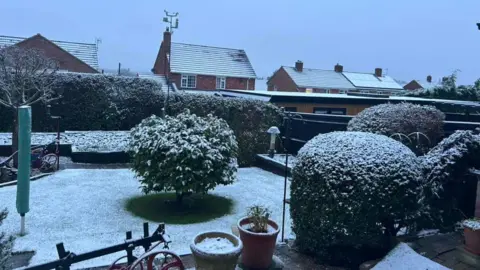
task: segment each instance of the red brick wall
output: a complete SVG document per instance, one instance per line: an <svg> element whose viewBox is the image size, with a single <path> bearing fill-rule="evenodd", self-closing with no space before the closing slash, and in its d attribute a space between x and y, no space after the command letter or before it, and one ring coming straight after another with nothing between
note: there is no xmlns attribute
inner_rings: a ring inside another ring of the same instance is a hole
<svg viewBox="0 0 480 270"><path fill-rule="evenodd" d="M216 90L216 76L202 75L196 75L196 88L187 88L194 90ZM226 89L247 90L247 78L238 78L226 77ZM170 76L171 81L176 83L177 86L180 90L181 86L181 74L176 73L172 73ZM250 79L248 83L248 90L254 90L255 84L255 79Z"/></svg>
<svg viewBox="0 0 480 270"><path fill-rule="evenodd" d="M46 56L47 57L56 61L57 61L61 70L67 70L72 72L91 73L97 73L99 72L74 56L53 43L43 37L39 35L37 35L18 43L18 47L29 48L34 48L43 51Z"/></svg>
<svg viewBox="0 0 480 270"><path fill-rule="evenodd" d="M276 86L278 91L282 91L297 92L297 87L286 71L282 68L278 69L275 73L270 79L267 84L268 84L268 91L272 91L274 90L274 86ZM304 92L305 90L301 91Z"/></svg>

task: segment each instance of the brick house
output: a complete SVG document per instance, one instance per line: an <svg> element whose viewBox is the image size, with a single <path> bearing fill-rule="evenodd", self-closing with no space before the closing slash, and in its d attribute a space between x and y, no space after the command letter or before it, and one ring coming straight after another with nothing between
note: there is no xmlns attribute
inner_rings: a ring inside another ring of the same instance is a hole
<svg viewBox="0 0 480 270"><path fill-rule="evenodd" d="M254 90L256 74L244 50L227 48L223 48L199 45L171 42L172 32L166 31L163 36L163 40L160 47L152 72L160 76L164 76L169 83L175 88L186 90L210 90L225 89L248 90Z"/></svg>
<svg viewBox="0 0 480 270"><path fill-rule="evenodd" d="M85 73L99 73L98 60L98 49L96 44L81 43L49 40L40 34L37 34L28 38L5 36L0 36L0 47L9 46L13 45L26 48L35 48L44 52L47 57L53 59L58 62L59 68L61 71L65 71Z"/></svg>
<svg viewBox="0 0 480 270"><path fill-rule="evenodd" d="M413 80L408 83L405 86L404 84L404 89L412 91L417 90L423 89L427 90L432 89L440 85L437 83L432 82L432 76L428 75L426 78L426 81L418 80Z"/></svg>
<svg viewBox="0 0 480 270"><path fill-rule="evenodd" d="M281 66L269 79L267 83L269 91L305 92L338 94L339 93L355 92L379 94L392 94L403 90L402 86L397 83L393 78L382 74L382 69L377 67L373 73L344 72L342 65L336 64L333 70L327 70L307 68L303 68L303 62L297 61L294 67L286 66Z"/></svg>

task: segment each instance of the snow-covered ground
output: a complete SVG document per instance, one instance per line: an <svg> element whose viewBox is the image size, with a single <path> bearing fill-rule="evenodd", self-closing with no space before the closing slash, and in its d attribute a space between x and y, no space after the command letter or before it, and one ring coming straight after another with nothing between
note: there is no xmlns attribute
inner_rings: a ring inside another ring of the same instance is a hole
<svg viewBox="0 0 480 270"><path fill-rule="evenodd" d="M119 152L124 151L127 149L130 131L67 131L61 134L61 143L68 143L72 144L72 151L85 152ZM51 143L56 139L56 133L32 133L32 144L39 145ZM0 145L11 145L11 133L0 133Z"/></svg>
<svg viewBox="0 0 480 270"><path fill-rule="evenodd" d="M133 172L127 169L97 170L74 169L61 171L31 184L30 211L26 216L27 235L16 239L14 250L18 251L23 250L36 250L36 255L32 258L30 266L58 259L55 246L58 242L63 242L66 249L77 254L124 242L125 232L131 230L135 239L143 235L142 223L146 220L133 216L124 209L124 203L129 198L140 194L139 183L135 178ZM166 225L166 230L172 241L171 250L179 254L190 253L189 245L198 232L215 230L231 232L231 228L246 212L248 207L255 204L264 205L272 211L272 218L281 225L282 215L283 177L255 168L241 168L238 172L237 180L233 185L217 187L212 193L234 199L234 209L232 214L208 222L186 225ZM7 207L10 213L4 224L0 228L10 234L19 232L20 217L16 212L15 204L16 186L0 188L0 209ZM125 253L117 253L74 265L74 269L109 264ZM285 236L292 239L290 215L287 204ZM154 231L156 224L150 222L150 232Z"/></svg>
<svg viewBox="0 0 480 270"><path fill-rule="evenodd" d="M417 253L405 243L400 243L391 251L387 255L387 256L374 267L373 270L434 270L447 270L449 269Z"/></svg>

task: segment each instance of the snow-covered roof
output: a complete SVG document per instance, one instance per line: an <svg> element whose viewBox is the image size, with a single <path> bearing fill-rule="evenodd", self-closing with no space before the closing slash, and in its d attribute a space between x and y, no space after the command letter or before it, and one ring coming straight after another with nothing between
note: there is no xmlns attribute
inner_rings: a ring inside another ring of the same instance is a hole
<svg viewBox="0 0 480 270"><path fill-rule="evenodd" d="M355 86L346 79L341 73L330 70L326 70L305 68L300 72L293 67L283 66L283 68L293 80L297 86L302 87L313 88L348 89L355 89Z"/></svg>
<svg viewBox="0 0 480 270"><path fill-rule="evenodd" d="M454 100L438 99L430 99L406 96L381 96L377 97L357 95L341 94L315 93L298 92L264 91L229 90L222 90L217 92L225 96L230 96L250 98L269 101L275 97L302 97L307 98L330 99L342 99L375 100L396 101L405 101L446 104L451 105L466 106L480 108L480 103L478 102Z"/></svg>
<svg viewBox="0 0 480 270"><path fill-rule="evenodd" d="M414 80L423 88L421 89L429 90L439 86L441 86L441 84L440 83L428 82L429 81Z"/></svg>
<svg viewBox="0 0 480 270"><path fill-rule="evenodd" d="M140 79L141 78L154 80L155 81L161 83L162 87L161 86L162 91L168 91L168 86L167 82L166 77L162 75L150 74L139 74ZM173 91L174 90L171 86L169 91Z"/></svg>
<svg viewBox="0 0 480 270"><path fill-rule="evenodd" d="M86 43L71 42L63 41L49 40L53 43L74 56L80 60L84 62L93 68L97 70L99 69L98 60L98 49L96 44ZM0 35L0 46L10 46L22 41L28 38L19 37L5 36Z"/></svg>
<svg viewBox="0 0 480 270"><path fill-rule="evenodd" d="M388 76L384 76L378 77L373 74L367 73L343 72L343 74L355 87L359 89L366 88L372 88L390 90L403 90L403 87L399 84L392 78Z"/></svg>
<svg viewBox="0 0 480 270"><path fill-rule="evenodd" d="M244 50L238 49L225 48L188 44L171 42L171 46L170 67L172 73L184 73L230 77L249 78L256 78L255 72Z"/></svg>

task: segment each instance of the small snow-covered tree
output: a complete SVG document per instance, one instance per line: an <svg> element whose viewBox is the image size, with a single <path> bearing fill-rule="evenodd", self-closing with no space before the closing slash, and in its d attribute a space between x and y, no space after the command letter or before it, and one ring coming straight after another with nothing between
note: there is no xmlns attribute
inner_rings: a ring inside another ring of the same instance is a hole
<svg viewBox="0 0 480 270"><path fill-rule="evenodd" d="M5 233L0 233L0 270L7 270L12 269L10 265L7 265L7 263L10 257L11 257L13 242L14 239L13 236L6 237ZM0 210L0 225L2 225L3 221L7 216L7 214L8 214L6 210Z"/></svg>
<svg viewBox="0 0 480 270"><path fill-rule="evenodd" d="M41 51L31 48L22 48L18 46L11 46L7 47L0 47L0 104L12 110L14 114L13 121L13 128L12 141L13 151L16 151L18 142L17 137L18 128L17 125L17 111L20 106L32 105L41 102L46 104L58 98L55 94L52 87L56 79L55 73L58 69L58 65L55 61L48 57Z"/></svg>
<svg viewBox="0 0 480 270"><path fill-rule="evenodd" d="M421 163L410 149L399 142L385 136L363 132L334 132L316 136L304 145L298 153L296 165L293 170L290 210L298 247L303 251L326 259L330 258L332 250L350 250L348 256L340 258L354 264L354 254L369 248L388 250L392 240L401 228L409 226L427 210L427 206L423 203L423 179ZM360 258L360 263L369 258Z"/></svg>
<svg viewBox="0 0 480 270"><path fill-rule="evenodd" d="M152 192L175 191L179 203L184 197L193 193L205 193L219 185L225 185L233 183L237 172L236 159L238 148L235 136L226 122L211 115L204 117L199 117L187 111L174 117L168 116L164 118L153 116L143 120L139 125L132 129L130 146L133 157L133 169L139 177L144 193Z"/></svg>

